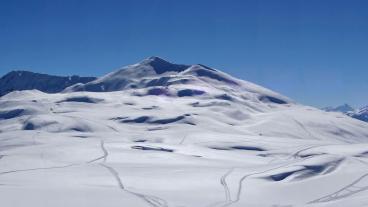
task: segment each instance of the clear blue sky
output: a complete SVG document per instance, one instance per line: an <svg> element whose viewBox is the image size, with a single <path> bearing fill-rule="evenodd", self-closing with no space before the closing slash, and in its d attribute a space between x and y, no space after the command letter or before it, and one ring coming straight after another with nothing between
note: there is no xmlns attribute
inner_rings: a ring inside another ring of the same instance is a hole
<svg viewBox="0 0 368 207"><path fill-rule="evenodd" d="M75 0L0 0L0 75L16 69L62 75L74 74L99 76L125 65L137 62L148 56L156 55L177 63L200 63L220 69L237 77L265 86L288 96L302 103L317 106L335 105L347 102L355 106L368 105L368 1L311 0L271 0L267 1L225 0L220 1L214 0L122 0L118 1L100 0L96 1L90 0L81 1Z"/></svg>

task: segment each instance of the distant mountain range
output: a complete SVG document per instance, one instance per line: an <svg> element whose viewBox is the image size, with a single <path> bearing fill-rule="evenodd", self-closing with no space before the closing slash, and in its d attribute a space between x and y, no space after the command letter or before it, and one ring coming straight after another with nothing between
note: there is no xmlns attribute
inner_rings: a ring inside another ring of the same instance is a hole
<svg viewBox="0 0 368 207"><path fill-rule="evenodd" d="M345 104L335 107L329 107L321 108L324 110L328 112L340 112L349 116L357 119L363 121L368 122L368 106L363 107L358 109L354 109L354 108L347 104Z"/></svg>
<svg viewBox="0 0 368 207"><path fill-rule="evenodd" d="M13 91L25 90L29 90L36 89L43 92L51 93L55 93L63 91L66 88L77 83L86 83L92 81L96 79L95 77L90 77L68 76L66 77L43 74L26 71L12 71L0 78L0 96L2 96Z"/></svg>

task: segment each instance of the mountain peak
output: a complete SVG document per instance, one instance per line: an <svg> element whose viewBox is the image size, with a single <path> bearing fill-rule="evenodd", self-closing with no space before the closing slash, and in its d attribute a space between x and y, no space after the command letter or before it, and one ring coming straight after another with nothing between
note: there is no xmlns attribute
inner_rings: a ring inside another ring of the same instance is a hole
<svg viewBox="0 0 368 207"><path fill-rule="evenodd" d="M354 111L354 108L350 106L351 105L345 103L345 104L335 107L326 107L322 109L329 112L340 112L345 113L349 112Z"/></svg>
<svg viewBox="0 0 368 207"><path fill-rule="evenodd" d="M168 61L163 59L163 58L156 56L151 56L147 58L144 60L155 61L161 61L170 62Z"/></svg>
<svg viewBox="0 0 368 207"><path fill-rule="evenodd" d="M161 58L156 56L152 56L143 60L140 64L150 65L155 71L157 74L161 74L167 72L180 72L185 70L190 67L190 65L178 64L172 63Z"/></svg>

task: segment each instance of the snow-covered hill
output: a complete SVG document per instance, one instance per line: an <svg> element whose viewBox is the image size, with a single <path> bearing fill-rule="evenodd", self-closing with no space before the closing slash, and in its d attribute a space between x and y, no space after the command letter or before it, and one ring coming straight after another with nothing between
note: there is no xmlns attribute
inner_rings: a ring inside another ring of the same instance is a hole
<svg viewBox="0 0 368 207"><path fill-rule="evenodd" d="M48 94L35 90L12 92L0 98L0 198L3 206L151 206L155 207L172 206L205 207L240 206L368 206L368 173L368 124L338 113L331 113L299 104L284 96L265 88L233 77L218 70L202 65L182 65L174 64L156 57L151 58L108 74L91 82L70 86L61 93Z"/></svg>
<svg viewBox="0 0 368 207"><path fill-rule="evenodd" d="M37 89L38 90L49 93L55 93L60 92L66 88L77 83L84 83L92 81L97 78L91 77L87 77L71 76L67 77L55 76L44 74L35 73L27 71L12 71L0 78L0 97L12 91L27 90Z"/></svg>

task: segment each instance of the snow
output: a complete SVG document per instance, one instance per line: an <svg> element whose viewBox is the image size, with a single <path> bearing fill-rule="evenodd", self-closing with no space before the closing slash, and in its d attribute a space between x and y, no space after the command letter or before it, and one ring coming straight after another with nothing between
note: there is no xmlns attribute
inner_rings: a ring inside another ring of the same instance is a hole
<svg viewBox="0 0 368 207"><path fill-rule="evenodd" d="M0 98L0 199L3 206L138 206L214 207L227 206L310 206L314 207L337 206L367 206L368 186L368 124L337 113L331 113L296 103L290 99L260 86L234 78L220 71L200 65L185 66L174 71L166 70L158 74L146 63L155 58L149 58L142 62L110 74L89 83L75 85L61 93L49 94L34 90L12 92ZM204 92L184 96L178 95L181 90ZM137 87L132 89L125 80L132 80ZM106 92L92 90L105 86ZM206 70L199 76L198 70ZM156 79L155 84L147 84Z"/></svg>

